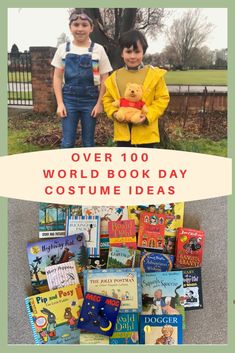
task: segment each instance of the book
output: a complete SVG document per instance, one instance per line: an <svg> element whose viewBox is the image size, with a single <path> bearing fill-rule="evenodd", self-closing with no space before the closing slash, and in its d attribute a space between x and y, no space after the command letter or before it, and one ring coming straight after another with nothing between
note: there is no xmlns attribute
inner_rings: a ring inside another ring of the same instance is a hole
<svg viewBox="0 0 235 353"><path fill-rule="evenodd" d="M81 331L80 334L80 345L98 344L99 345L108 345L109 343L109 338L110 337L99 334L97 334L89 332Z"/></svg>
<svg viewBox="0 0 235 353"><path fill-rule="evenodd" d="M109 249L109 235L107 234L101 234L100 237L100 249Z"/></svg>
<svg viewBox="0 0 235 353"><path fill-rule="evenodd" d="M97 294L98 293L85 292L84 299L78 321L78 328L91 332L108 336L111 336L113 333L117 319L118 314L120 307L121 301L116 298L113 298Z"/></svg>
<svg viewBox="0 0 235 353"><path fill-rule="evenodd" d="M139 221L141 212L144 211L148 211L148 205L131 205L133 206L128 206L128 217L130 220L134 220L136 228L136 231L138 231L139 225Z"/></svg>
<svg viewBox="0 0 235 353"><path fill-rule="evenodd" d="M109 221L113 221L128 220L128 214L127 207L125 206L84 206L83 205L82 210L83 215L88 216L100 216L100 234L108 234L108 223Z"/></svg>
<svg viewBox="0 0 235 353"><path fill-rule="evenodd" d="M28 243L27 248L27 253L30 271L32 285L34 294L41 292L44 292L49 290L47 281L46 276L45 267L58 264L66 263L70 261L75 261L77 274L81 272L86 268L88 259L85 238L84 233L79 233L81 234L76 234L70 237L66 237L51 239L47 239L32 243Z"/></svg>
<svg viewBox="0 0 235 353"><path fill-rule="evenodd" d="M122 220L120 221L110 221L108 222L108 226L109 242L110 246L121 247L126 247L130 248L135 249L137 248L136 239L136 233L135 224L134 220Z"/></svg>
<svg viewBox="0 0 235 353"><path fill-rule="evenodd" d="M201 272L201 268L190 268L186 269L183 269L183 282L185 297L184 307L186 311L189 310L203 309L203 300L202 283Z"/></svg>
<svg viewBox="0 0 235 353"><path fill-rule="evenodd" d="M141 256L140 265L141 272L160 272L171 271L173 267L174 261L174 256L172 255L163 254L159 253L151 252L141 252Z"/></svg>
<svg viewBox="0 0 235 353"><path fill-rule="evenodd" d="M86 268L89 270L96 269L106 269L107 267L108 258L109 250L107 249L100 249L100 255L99 257L91 258L88 259L88 264Z"/></svg>
<svg viewBox="0 0 235 353"><path fill-rule="evenodd" d="M69 236L81 232L85 234L86 244L88 253L88 257L95 257L99 256L100 252L100 217L98 216L78 216L74 215L76 216L69 216L67 217L66 226L66 235Z"/></svg>
<svg viewBox="0 0 235 353"><path fill-rule="evenodd" d="M39 238L53 238L65 236L66 214L67 216L68 207L69 206L50 203L40 203L39 206Z"/></svg>
<svg viewBox="0 0 235 353"><path fill-rule="evenodd" d="M36 344L72 344L79 343L79 338L80 334L77 328L77 323L83 300L82 290L80 284L76 284L32 296L26 298L25 301L28 314L34 337Z"/></svg>
<svg viewBox="0 0 235 353"><path fill-rule="evenodd" d="M182 339L183 334L182 323L182 315L140 315L140 344L147 344L151 345L155 344L164 345L176 345L184 343Z"/></svg>
<svg viewBox="0 0 235 353"><path fill-rule="evenodd" d="M164 314L171 315L184 315L184 296L183 279L183 275L182 271L172 271L168 272L142 273L142 313L152 315L160 315Z"/></svg>
<svg viewBox="0 0 235 353"><path fill-rule="evenodd" d="M141 297L141 274L139 268L133 269L117 269L95 270L84 270L84 291L88 291L103 295L112 297L121 300L120 312L140 312L142 308Z"/></svg>
<svg viewBox="0 0 235 353"><path fill-rule="evenodd" d="M120 313L117 318L117 320L113 334L109 339L109 343L112 344L138 344L139 342L138 325L138 313Z"/></svg>
<svg viewBox="0 0 235 353"><path fill-rule="evenodd" d="M49 290L52 290L70 285L79 283L79 280L76 268L76 265L74 261L69 261L69 262L53 265L46 267L45 266L45 271Z"/></svg>
<svg viewBox="0 0 235 353"><path fill-rule="evenodd" d="M204 231L187 228L178 228L177 231L176 246L176 250L175 267L178 268L197 267L201 267L202 261L202 256L204 244Z"/></svg>
<svg viewBox="0 0 235 353"><path fill-rule="evenodd" d="M132 249L121 247L110 247L109 251L108 256L107 268L132 268L139 267L140 263L140 252L141 251Z"/></svg>
<svg viewBox="0 0 235 353"><path fill-rule="evenodd" d="M164 226L165 219L165 215L154 213L156 212L149 212L143 211L145 212L141 212L140 217L139 229L138 240L138 247L142 248L146 248L159 250L162 251L164 246L164 238L165 224Z"/></svg>

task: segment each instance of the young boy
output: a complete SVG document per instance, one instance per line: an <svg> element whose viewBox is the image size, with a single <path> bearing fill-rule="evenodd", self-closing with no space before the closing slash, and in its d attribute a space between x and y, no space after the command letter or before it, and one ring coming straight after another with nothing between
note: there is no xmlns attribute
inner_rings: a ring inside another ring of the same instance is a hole
<svg viewBox="0 0 235 353"><path fill-rule="evenodd" d="M103 98L104 109L110 119L114 119L114 141L116 141L118 147L147 147L152 148L156 143L160 141L160 137L158 127L158 118L164 113L169 101L169 95L164 78L166 71L149 65L144 66L142 62L143 58L148 46L145 36L140 32L136 30L132 30L123 34L120 40L121 55L125 63L124 67L116 71L105 81L106 91ZM130 82L142 85L143 89L143 95L142 99L147 107L147 114L142 114L140 123L136 124L121 123L115 119L118 108L114 107L112 103L117 100L123 97L126 85Z"/></svg>

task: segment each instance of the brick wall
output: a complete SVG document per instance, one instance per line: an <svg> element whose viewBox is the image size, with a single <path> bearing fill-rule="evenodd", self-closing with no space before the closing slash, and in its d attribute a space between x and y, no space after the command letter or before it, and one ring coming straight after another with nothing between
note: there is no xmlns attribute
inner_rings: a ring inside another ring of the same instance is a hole
<svg viewBox="0 0 235 353"><path fill-rule="evenodd" d="M52 113L56 111L56 102L53 90L53 68L51 65L51 61L54 55L56 48L50 47L30 47L31 60L32 72L32 92L34 105L33 110L37 112L48 113Z"/></svg>

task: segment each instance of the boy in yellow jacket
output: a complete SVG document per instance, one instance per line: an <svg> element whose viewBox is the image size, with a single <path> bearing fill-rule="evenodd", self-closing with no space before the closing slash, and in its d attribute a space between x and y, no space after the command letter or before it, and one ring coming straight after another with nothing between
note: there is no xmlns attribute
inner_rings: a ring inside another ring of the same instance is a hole
<svg viewBox="0 0 235 353"><path fill-rule="evenodd" d="M143 58L148 46L145 36L140 32L136 30L132 30L123 34L120 40L121 55L125 63L124 67L115 71L105 80L106 92L103 98L104 109L108 117L114 120L114 141L116 141L118 147L147 147L152 148L156 143L160 141L160 137L158 127L158 120L162 115L167 107L169 102L169 94L164 80L165 70L153 67L149 65L144 66L142 63ZM140 84L143 88L143 95L142 99L145 103L148 111L146 115L142 114L140 123L136 124L132 124L118 121L115 118L118 108L114 107L112 103L116 100L120 99L124 94L125 88L128 82Z"/></svg>

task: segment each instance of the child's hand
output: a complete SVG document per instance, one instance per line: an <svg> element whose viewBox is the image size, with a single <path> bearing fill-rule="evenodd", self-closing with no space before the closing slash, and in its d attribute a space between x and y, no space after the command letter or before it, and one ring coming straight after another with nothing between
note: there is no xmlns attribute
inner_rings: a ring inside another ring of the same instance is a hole
<svg viewBox="0 0 235 353"><path fill-rule="evenodd" d="M64 104L63 103L59 105L58 104L57 111L57 116L61 118L65 118L67 116L67 112Z"/></svg>
<svg viewBox="0 0 235 353"><path fill-rule="evenodd" d="M96 118L99 114L103 112L103 107L102 103L97 103L94 107L91 113L91 116L94 118Z"/></svg>

